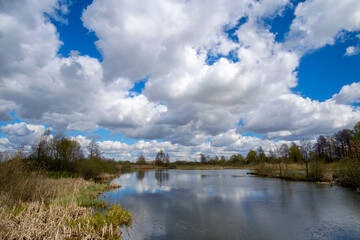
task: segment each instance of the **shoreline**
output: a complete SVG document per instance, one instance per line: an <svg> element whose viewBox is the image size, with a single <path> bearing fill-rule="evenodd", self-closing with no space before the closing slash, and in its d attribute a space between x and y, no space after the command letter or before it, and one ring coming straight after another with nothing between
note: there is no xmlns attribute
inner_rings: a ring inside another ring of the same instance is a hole
<svg viewBox="0 0 360 240"><path fill-rule="evenodd" d="M119 204L109 207L105 201L98 198L103 193L119 188L119 185L111 184L97 183L79 178L66 178L54 179L41 177L42 183L56 189L54 195L49 198L48 202L41 200L22 201L11 203L9 197L3 191L0 195L0 216L2 220L0 224L0 239L14 239L25 238L29 239L52 238L71 239L75 238L108 239L121 239L120 226L130 226L132 220L132 216L129 211L121 208ZM94 210L96 209L104 209L103 213Z"/></svg>
<svg viewBox="0 0 360 240"><path fill-rule="evenodd" d="M326 166L324 172L323 170L322 176L317 179L306 179L306 175L300 172L306 170L302 164L289 164L289 172L282 176L280 176L271 172L258 172L262 164L246 165L237 166L231 165L202 164L186 164L176 165L175 167L171 165L167 167L151 165L131 165L126 171L120 174L131 172L141 171L160 170L216 170L233 169L237 169L250 170L247 174L256 176L260 177L273 178L277 178L290 181L307 182L312 182L314 183L332 186L338 186L351 189L355 191L356 193L360 193L360 188L355 189L351 187L345 185L340 177L335 176L335 172L341 171L340 170L331 166ZM276 168L275 163L272 167Z"/></svg>

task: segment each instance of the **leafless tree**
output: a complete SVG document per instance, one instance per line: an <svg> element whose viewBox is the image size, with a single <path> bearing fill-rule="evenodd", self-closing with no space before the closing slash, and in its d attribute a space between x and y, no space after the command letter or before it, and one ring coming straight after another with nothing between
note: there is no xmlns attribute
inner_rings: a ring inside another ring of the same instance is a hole
<svg viewBox="0 0 360 240"><path fill-rule="evenodd" d="M101 158L102 153L99 145L94 139L92 139L87 148L89 153L89 157L91 158L95 157L96 158Z"/></svg>
<svg viewBox="0 0 360 240"><path fill-rule="evenodd" d="M307 180L309 176L309 166L308 166L310 159L311 152L312 146L311 142L308 140L302 139L300 148L303 158L302 158L305 163L306 169L306 176Z"/></svg>

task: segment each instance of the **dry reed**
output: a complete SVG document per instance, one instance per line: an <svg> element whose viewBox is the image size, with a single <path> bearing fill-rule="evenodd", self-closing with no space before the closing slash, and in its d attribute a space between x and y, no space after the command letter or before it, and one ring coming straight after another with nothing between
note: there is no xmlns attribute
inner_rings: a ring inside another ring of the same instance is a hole
<svg viewBox="0 0 360 240"><path fill-rule="evenodd" d="M48 205L39 202L21 203L9 211L7 211L3 208L0 208L0 217L2 220L0 227L0 238L3 239L97 239L120 238L120 233L119 228L120 227L105 223L101 226L94 225L93 211L91 208L81 207L74 203L70 205L64 206L57 204L52 204ZM23 207L22 211L16 210Z"/></svg>
<svg viewBox="0 0 360 240"><path fill-rule="evenodd" d="M14 183L14 186L22 188L20 189L0 192L0 239L119 239L121 233L119 229L120 226L107 221L104 216L94 213L92 208L80 206L77 201L81 192L95 185L91 182L80 179L51 179L38 175L31 175L27 178L22 180L23 187ZM20 199L29 192L32 192L25 202ZM125 210L122 212L130 216L126 216L129 222L131 221L131 215ZM14 196L18 202L14 203Z"/></svg>

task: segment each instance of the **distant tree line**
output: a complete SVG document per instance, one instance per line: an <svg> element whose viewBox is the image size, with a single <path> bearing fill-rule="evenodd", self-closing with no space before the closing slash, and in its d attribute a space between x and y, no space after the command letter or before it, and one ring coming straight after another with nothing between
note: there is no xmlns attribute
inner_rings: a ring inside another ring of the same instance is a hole
<svg viewBox="0 0 360 240"><path fill-rule="evenodd" d="M212 157L209 155L206 156L205 154L201 153L200 156L200 163L205 164L210 164L221 165L231 163L235 163L245 164L245 160L243 156L241 154L235 155L233 155L229 158L222 156L220 158L217 156Z"/></svg>
<svg viewBox="0 0 360 240"><path fill-rule="evenodd" d="M288 167L290 163L300 163L305 165L305 171L304 180L319 181L326 179L326 170L323 164L338 164L338 172L333 171L331 174L338 177L343 185L356 188L360 187L360 164L359 160L360 154L360 122L358 122L352 130L348 129L341 130L331 136L326 136L320 135L314 144L308 140L301 140L299 145L293 142L289 145L285 144L270 150L266 157L261 147L256 150L258 151L250 150L245 159L246 164L260 164L258 168L258 172L263 175L276 175L283 178L302 178L298 174L290 171ZM274 163L278 166L276 170L270 168L266 163Z"/></svg>
<svg viewBox="0 0 360 240"><path fill-rule="evenodd" d="M256 149L251 149L245 157L240 154L235 154L228 158L221 156L220 158L217 156L213 157L207 156L203 153L200 154L200 164L207 164L232 165L252 165L256 166L257 173L262 175L292 179L314 181L322 181L328 179L325 175L330 173L325 169L324 164L338 164L338 172L334 171L330 174L340 178L342 184L348 186L356 188L360 187L360 121L351 129L344 129L337 132L331 136L326 136L320 135L315 142L309 140L303 139L298 143L293 142L289 145L284 143L279 146L269 150L267 155L261 146ZM289 165L293 163L304 166L304 174L298 174L303 171L300 169L297 170L289 169Z"/></svg>
<svg viewBox="0 0 360 240"><path fill-rule="evenodd" d="M310 140L301 140L299 145L293 142L289 145L285 143L273 149L270 149L267 156L260 145L256 150L250 149L245 158L240 154L235 154L228 158L221 156L220 158L217 156L213 157L207 156L201 152L200 157L200 162L204 164L240 163L243 164L256 164L264 162L275 163L280 162L278 161L287 162L300 163L307 162L311 159L318 160L316 161L327 163L335 162L347 157L354 158L360 158L360 121L355 125L353 130L345 129L339 131L331 136L326 136L320 135L317 139L316 143L312 144Z"/></svg>
<svg viewBox="0 0 360 240"><path fill-rule="evenodd" d="M24 159L31 167L48 171L76 173L85 178L93 178L102 173L116 173L115 160L106 159L102 157L102 153L98 144L92 139L87 147L88 153L86 158L81 147L77 141L65 136L62 134L51 135L51 130L46 130L42 136L33 143L32 148L32 152Z"/></svg>

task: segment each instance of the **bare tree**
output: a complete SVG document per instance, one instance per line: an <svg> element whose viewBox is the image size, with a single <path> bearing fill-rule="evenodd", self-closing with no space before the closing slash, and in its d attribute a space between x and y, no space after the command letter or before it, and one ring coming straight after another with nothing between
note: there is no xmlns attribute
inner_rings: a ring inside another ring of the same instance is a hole
<svg viewBox="0 0 360 240"><path fill-rule="evenodd" d="M160 150L157 154L155 160L155 164L157 165L161 165L165 164L165 165L169 164L170 160L170 158L169 154L164 154L166 153L162 150Z"/></svg>
<svg viewBox="0 0 360 240"><path fill-rule="evenodd" d="M305 163L306 169L306 179L308 179L309 175L309 166L308 166L310 159L312 145L310 141L308 140L302 139L300 149L303 157L302 158Z"/></svg>
<svg viewBox="0 0 360 240"><path fill-rule="evenodd" d="M207 161L205 154L201 153L200 156L200 162L203 164L205 164Z"/></svg>
<svg viewBox="0 0 360 240"><path fill-rule="evenodd" d="M351 130L347 129L343 129L334 134L333 137L335 140L335 146L339 156L339 158L343 158L346 156L348 156L351 150L350 145L351 133L352 135Z"/></svg>
<svg viewBox="0 0 360 240"><path fill-rule="evenodd" d="M168 165L166 164L169 164L170 160L170 158L169 154L167 154L165 155L164 164Z"/></svg>
<svg viewBox="0 0 360 240"><path fill-rule="evenodd" d="M95 157L96 158L101 158L102 153L99 145L94 139L92 139L87 148L89 153L89 157L91 158Z"/></svg>
<svg viewBox="0 0 360 240"><path fill-rule="evenodd" d="M51 155L52 139L51 133L51 129L48 129L44 131L44 132L39 138L32 146L33 151L32 156L39 162L44 163L46 162L48 157Z"/></svg>
<svg viewBox="0 0 360 240"><path fill-rule="evenodd" d="M275 157L274 159L275 161L278 165L279 171L278 169L279 173L279 176L282 177L282 169L281 160L282 160L281 156L281 152L279 147L275 147L274 153Z"/></svg>

